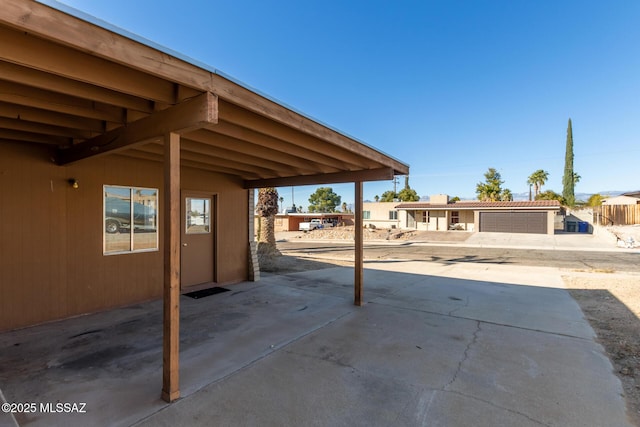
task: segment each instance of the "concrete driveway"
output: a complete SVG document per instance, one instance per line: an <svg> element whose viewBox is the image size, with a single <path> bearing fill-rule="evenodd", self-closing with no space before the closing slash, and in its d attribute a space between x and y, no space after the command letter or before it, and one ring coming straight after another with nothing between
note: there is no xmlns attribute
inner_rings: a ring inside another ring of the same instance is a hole
<svg viewBox="0 0 640 427"><path fill-rule="evenodd" d="M353 269L341 267L263 278L261 282L229 286L227 292L196 300L182 296L181 390L183 398L170 405L161 401L161 302L153 302L8 333L0 335L0 387L7 402L49 402L86 403L86 413L42 413L0 415L0 425L56 426L117 425L166 426L313 426L510 426L628 426L621 385L577 304L564 289L558 269L493 265L444 265L435 263L379 261L366 263L364 307L352 306Z"/></svg>

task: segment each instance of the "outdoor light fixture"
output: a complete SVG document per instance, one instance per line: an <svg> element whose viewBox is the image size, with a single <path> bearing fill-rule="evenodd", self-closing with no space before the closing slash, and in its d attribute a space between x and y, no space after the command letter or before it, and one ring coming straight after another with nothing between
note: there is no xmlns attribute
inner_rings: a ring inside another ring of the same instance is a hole
<svg viewBox="0 0 640 427"><path fill-rule="evenodd" d="M79 188L79 184L77 179L71 178L69 179L68 180L69 185L70 184L72 188L77 189Z"/></svg>

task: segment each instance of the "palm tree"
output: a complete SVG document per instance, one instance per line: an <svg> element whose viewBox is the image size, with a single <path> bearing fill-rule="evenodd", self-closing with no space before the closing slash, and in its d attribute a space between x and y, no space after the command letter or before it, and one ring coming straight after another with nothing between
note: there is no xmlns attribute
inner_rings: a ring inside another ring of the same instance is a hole
<svg viewBox="0 0 640 427"><path fill-rule="evenodd" d="M510 190L508 189L504 189L500 195L500 200L503 201L513 201L513 196Z"/></svg>
<svg viewBox="0 0 640 427"><path fill-rule="evenodd" d="M534 196L537 196L540 192L543 185L547 182L549 174L547 171L540 169L530 175L527 182L529 185L533 185L534 189Z"/></svg>
<svg viewBox="0 0 640 427"><path fill-rule="evenodd" d="M573 181L574 185L578 183L580 181L581 177L580 175L574 172L573 175Z"/></svg>
<svg viewBox="0 0 640 427"><path fill-rule="evenodd" d="M278 212L278 193L275 187L259 188L256 210L260 218L260 227L258 239L258 249L259 253L264 253L272 255L280 254L276 248L275 231L275 216Z"/></svg>
<svg viewBox="0 0 640 427"><path fill-rule="evenodd" d="M485 201L497 201L501 200L501 194L503 190L501 186L504 182L501 178L500 173L494 168L489 168L487 172L484 174L485 178L485 182L478 183L476 187L476 192L478 196L478 200Z"/></svg>

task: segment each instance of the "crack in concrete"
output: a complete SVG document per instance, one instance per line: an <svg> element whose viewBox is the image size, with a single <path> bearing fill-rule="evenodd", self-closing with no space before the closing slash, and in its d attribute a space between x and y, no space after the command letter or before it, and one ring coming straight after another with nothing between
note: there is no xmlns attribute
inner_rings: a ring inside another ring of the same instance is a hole
<svg viewBox="0 0 640 427"><path fill-rule="evenodd" d="M449 316L456 317L452 315L460 309L467 308L469 305L469 298L467 295L464 305L459 306L456 308L448 312L447 315Z"/></svg>
<svg viewBox="0 0 640 427"><path fill-rule="evenodd" d="M482 332L481 325L482 321L476 320L477 324L471 340L466 347L451 380L439 391L455 394L487 404L491 406L525 418L532 422L542 426L550 427L549 425L533 418L528 415L512 409L503 407L490 401L479 398L473 395L469 395L455 390L451 390L451 386L454 384L462 370L463 365L469 358L469 353L472 347L477 343L480 332Z"/></svg>
<svg viewBox="0 0 640 427"><path fill-rule="evenodd" d="M454 390L449 389L458 378L464 364L469 358L470 349L477 343L481 329L482 321L476 320L476 328L473 333L472 338L467 344L464 350L463 355L456 368L456 370L451 379L447 384L440 388L434 388L426 387L422 384L415 384L411 382L403 382L408 385L420 387L424 387L421 390L417 391L415 396L424 405L418 405L425 408L419 411L419 419L422 425L428 425L428 417L433 403L438 392L450 393L477 401L526 419L538 425L546 427L551 427L551 425L535 419L524 413L502 406L490 401ZM323 361L333 364L340 367L349 369L354 373L376 376L389 379L391 377L381 376L375 372L370 372L366 370L362 370L340 359L331 357L321 357L297 352L288 348L279 348L284 353L306 358ZM419 394L424 394L425 391L433 391L425 405L424 399L419 398ZM410 401L404 406L405 410L398 414L398 419L402 416L406 416L406 410L410 405ZM334 356L330 354L326 356Z"/></svg>
<svg viewBox="0 0 640 427"><path fill-rule="evenodd" d="M537 420L526 414L509 408L498 405L490 401L483 399L477 397L473 395L469 395L458 391L450 390L439 390L443 392L455 394L467 398L472 399L476 401L481 402L497 409L503 410L512 414L523 417L530 421L539 425L547 427L551 427L551 424L547 424L541 421Z"/></svg>
<svg viewBox="0 0 640 427"><path fill-rule="evenodd" d="M476 329L473 334L472 339L467 345L463 353L463 356L459 362L455 372L452 378L442 389L444 391L448 391L449 387L456 381L459 374L461 372L463 363L468 359L469 355L469 351L473 345L477 342L479 332L481 331L481 322L476 320Z"/></svg>
<svg viewBox="0 0 640 427"><path fill-rule="evenodd" d="M381 301L372 301L367 302L371 304L377 304L404 310L407 310L454 318L473 321L478 321L490 325L500 326L510 328L526 331L536 332L551 335L576 339L584 341L592 341L592 338L578 336L564 333L531 328L486 320L481 320L473 318L457 315L434 311L420 309L416 308L397 305ZM452 313L456 311L455 308Z"/></svg>

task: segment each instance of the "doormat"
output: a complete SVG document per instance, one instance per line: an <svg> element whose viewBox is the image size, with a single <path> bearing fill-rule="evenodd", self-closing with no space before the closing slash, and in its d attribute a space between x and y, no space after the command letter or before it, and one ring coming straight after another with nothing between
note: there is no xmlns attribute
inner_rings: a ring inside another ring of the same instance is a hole
<svg viewBox="0 0 640 427"><path fill-rule="evenodd" d="M187 293L183 294L188 297L196 299L203 298L208 296L225 292L229 291L230 290L225 288L219 287L211 287L213 288L209 288L197 291Z"/></svg>

